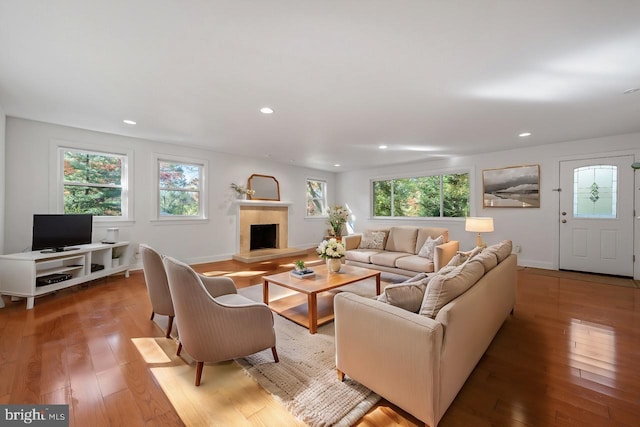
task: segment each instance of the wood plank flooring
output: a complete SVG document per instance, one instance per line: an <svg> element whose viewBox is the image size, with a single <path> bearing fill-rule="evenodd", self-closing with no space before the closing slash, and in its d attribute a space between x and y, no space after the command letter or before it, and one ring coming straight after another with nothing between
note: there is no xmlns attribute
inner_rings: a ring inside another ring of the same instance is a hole
<svg viewBox="0 0 640 427"><path fill-rule="evenodd" d="M520 269L515 313L505 323L440 423L442 427L468 426L640 426L640 289L538 274L534 270ZM149 367L134 344L134 337L163 337L163 331L149 319L150 309L142 272L133 272L130 278L115 276L38 298L33 310L26 310L24 302L12 302L4 296L7 307L0 310L0 404L37 403L66 403L70 405L70 426L182 426L182 422L151 374ZM229 261L195 266L198 271L213 275L231 275L239 288L259 283L261 275L288 270L295 258L251 264ZM383 401L358 422L357 426L418 426L420 422L388 402ZM256 411L253 407L230 411L229 423L241 425L280 425L282 421L267 408L258 416L247 415ZM277 407L279 403L260 397L268 406ZM256 405L249 398L236 405ZM305 259L318 260L311 252Z"/></svg>

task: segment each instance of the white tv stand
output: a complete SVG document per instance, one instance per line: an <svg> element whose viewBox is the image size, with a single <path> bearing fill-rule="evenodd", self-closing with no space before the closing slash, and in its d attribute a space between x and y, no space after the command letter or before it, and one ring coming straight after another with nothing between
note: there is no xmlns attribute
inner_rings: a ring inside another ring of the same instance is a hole
<svg viewBox="0 0 640 427"><path fill-rule="evenodd" d="M129 242L119 242L112 244L97 243L74 246L75 249L61 252L49 252L37 251L0 255L0 295L10 295L16 297L23 297L27 299L26 309L33 309L35 297L117 273L125 271L125 277L129 277L130 260L132 253ZM60 273L72 275L69 279L48 285L36 286L36 282L38 278ZM92 264L97 264L105 268L92 271ZM113 262L113 258L118 258L118 262Z"/></svg>

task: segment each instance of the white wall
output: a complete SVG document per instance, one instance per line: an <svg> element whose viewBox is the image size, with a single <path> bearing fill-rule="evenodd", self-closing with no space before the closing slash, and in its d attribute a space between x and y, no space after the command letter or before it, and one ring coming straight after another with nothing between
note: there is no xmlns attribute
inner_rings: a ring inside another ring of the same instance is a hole
<svg viewBox="0 0 640 427"><path fill-rule="evenodd" d="M461 242L461 249L466 250L474 247L475 235L464 231L464 220L452 219L418 220L379 220L371 218L370 183L371 178L419 175L445 171L470 170L472 175L472 216L490 216L494 218L495 231L484 235L484 241L490 244L508 238L523 249L519 256L519 265L552 269L558 269L558 215L559 211L558 192L551 191L559 186L559 161L574 158L583 158L589 154L606 156L616 154L634 154L636 161L640 160L640 133L577 141L470 156L459 157L351 172L340 173L337 179L338 203L347 203L356 216L355 231L376 227L386 227L391 225L416 224L449 227L451 238ZM541 207L524 209L506 208L482 208L482 170L529 164L540 164ZM636 279L640 273L640 225L636 215L635 225ZM636 213L640 212L640 172L636 172L635 194L625 197L635 197Z"/></svg>
<svg viewBox="0 0 640 427"><path fill-rule="evenodd" d="M4 247L5 233L5 187L6 179L5 168L6 170L5 161L5 149L6 145L5 138L6 116L1 105L0 106L0 252L1 254Z"/></svg>
<svg viewBox="0 0 640 427"><path fill-rule="evenodd" d="M305 219L305 179L309 177L327 180L330 202L335 192L335 174L278 163L270 160L236 156L200 149L186 147L9 117L6 122L6 174L8 184L6 191L6 228L5 253L22 252L31 246L32 214L49 212L49 173L50 163L49 150L50 140L70 141L115 148L126 148L134 150L134 209L135 221L131 225L120 226L119 240L150 244L161 252L191 263L228 259L236 252L236 208L233 204L234 195L229 186L231 182L244 183L252 173L256 173L275 176L280 185L281 200L290 202L289 247L312 247L322 240L327 227L324 219ZM209 222L194 224L159 224L151 221L155 212L153 205L153 153L159 153L207 160L209 167L208 188ZM94 241L98 241L106 236L106 225L94 225Z"/></svg>

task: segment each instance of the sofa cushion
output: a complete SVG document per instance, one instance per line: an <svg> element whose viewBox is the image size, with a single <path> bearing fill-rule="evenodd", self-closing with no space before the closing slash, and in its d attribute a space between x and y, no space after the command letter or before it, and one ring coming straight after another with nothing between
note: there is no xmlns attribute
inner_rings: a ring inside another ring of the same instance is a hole
<svg viewBox="0 0 640 427"><path fill-rule="evenodd" d="M484 250L471 258L468 262L478 262L482 264L485 272L486 273L495 267L498 263L497 257L495 252L486 250Z"/></svg>
<svg viewBox="0 0 640 427"><path fill-rule="evenodd" d="M367 249L352 249L354 250L349 250L345 252L345 256L346 260L355 261L365 263L371 263L370 259L372 255L378 254L382 252L381 250Z"/></svg>
<svg viewBox="0 0 640 427"><path fill-rule="evenodd" d="M439 274L433 276L429 282L420 308L419 313L434 319L442 307L463 293L476 283L484 274L484 269L481 263L477 262L466 262L451 272L443 275Z"/></svg>
<svg viewBox="0 0 640 427"><path fill-rule="evenodd" d="M429 279L428 277L425 277L421 280L411 282L389 285L385 288L384 292L386 299L386 303L399 307L412 312L417 313L420 308Z"/></svg>
<svg viewBox="0 0 640 427"><path fill-rule="evenodd" d="M391 227L385 248L386 251L411 253L409 254L416 254L415 249L418 230L416 227Z"/></svg>
<svg viewBox="0 0 640 427"><path fill-rule="evenodd" d="M505 259L511 254L512 250L512 240L504 240L497 244L489 246L484 251L490 251L495 253L499 264L501 262Z"/></svg>
<svg viewBox="0 0 640 427"><path fill-rule="evenodd" d="M429 260L433 260L434 255L435 251L435 247L443 243L444 243L444 237L441 235L434 239L429 236L422 247L418 252L418 256L429 259Z"/></svg>
<svg viewBox="0 0 640 427"><path fill-rule="evenodd" d="M403 257L409 256L409 254L402 252L381 251L374 254L370 256L370 262L374 264L389 267L396 267L396 261Z"/></svg>
<svg viewBox="0 0 640 427"><path fill-rule="evenodd" d="M368 230L364 232L358 247L360 249L374 249L383 250L386 236L386 233L383 231L374 231Z"/></svg>
<svg viewBox="0 0 640 427"><path fill-rule="evenodd" d="M418 229L418 234L416 240L416 247L414 251L415 254L418 254L420 250L426 241L428 237L435 239L439 236L443 236L443 243L449 242L449 234L447 228L433 227L422 227Z"/></svg>
<svg viewBox="0 0 640 427"><path fill-rule="evenodd" d="M396 267L406 270L429 273L434 271L434 264L432 260L415 255L407 255L409 256L402 257L396 260Z"/></svg>

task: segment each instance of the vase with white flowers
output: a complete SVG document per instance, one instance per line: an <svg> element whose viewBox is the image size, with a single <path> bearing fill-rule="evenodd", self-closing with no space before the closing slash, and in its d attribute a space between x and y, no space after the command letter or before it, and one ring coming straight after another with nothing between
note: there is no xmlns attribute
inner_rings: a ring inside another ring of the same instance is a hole
<svg viewBox="0 0 640 427"><path fill-rule="evenodd" d="M339 205L333 205L329 207L327 212L328 218L328 222L330 227L329 231L331 236L341 237L342 233L342 229L347 222L349 217L349 212L347 208L343 206Z"/></svg>
<svg viewBox="0 0 640 427"><path fill-rule="evenodd" d="M230 187L234 190L239 198L247 199L248 196L252 196L255 192L255 191L244 186L235 183L231 183Z"/></svg>
<svg viewBox="0 0 640 427"><path fill-rule="evenodd" d="M322 258L326 260L328 270L332 272L339 272L342 264L342 259L345 255L345 246L334 238L328 240L324 240L316 249L317 254Z"/></svg>

